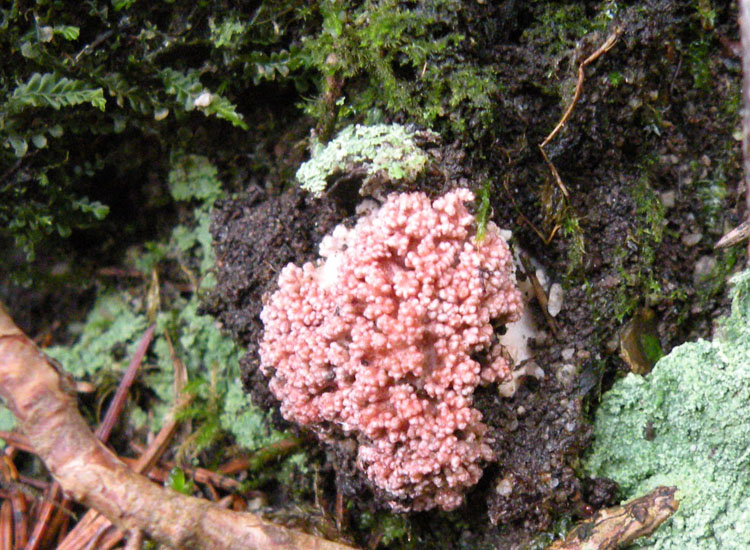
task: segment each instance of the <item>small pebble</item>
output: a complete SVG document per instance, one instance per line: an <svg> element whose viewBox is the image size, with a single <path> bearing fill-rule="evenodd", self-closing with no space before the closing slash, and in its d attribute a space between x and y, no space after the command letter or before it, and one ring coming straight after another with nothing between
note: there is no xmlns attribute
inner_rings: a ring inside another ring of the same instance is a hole
<svg viewBox="0 0 750 550"><path fill-rule="evenodd" d="M557 370L556 377L559 382L563 385L563 387L568 389L572 388L578 376L579 372L578 368L572 364L564 364Z"/></svg>
<svg viewBox="0 0 750 550"><path fill-rule="evenodd" d="M514 485L513 480L511 475L502 479L497 483L496 488L496 493L501 496L507 496L511 494Z"/></svg>
<svg viewBox="0 0 750 550"><path fill-rule="evenodd" d="M667 191L660 194L662 204L666 210L674 207L676 203L676 191Z"/></svg>
<svg viewBox="0 0 750 550"><path fill-rule="evenodd" d="M564 292L562 286L558 283L554 283L550 289L548 299L547 310L552 317L556 317L561 311L563 303Z"/></svg>
<svg viewBox="0 0 750 550"><path fill-rule="evenodd" d="M681 240L682 244L687 247L691 247L697 245L701 241L703 236L700 232L688 234L683 236Z"/></svg>
<svg viewBox="0 0 750 550"><path fill-rule="evenodd" d="M714 257L706 255L699 258L695 264L693 278L695 284L698 284L706 278L715 268L717 264L717 261Z"/></svg>

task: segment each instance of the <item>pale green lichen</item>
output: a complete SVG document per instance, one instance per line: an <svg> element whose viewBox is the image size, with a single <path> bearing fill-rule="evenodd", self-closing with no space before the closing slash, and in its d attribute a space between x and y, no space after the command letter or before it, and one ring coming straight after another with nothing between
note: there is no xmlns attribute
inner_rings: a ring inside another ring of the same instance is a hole
<svg viewBox="0 0 750 550"><path fill-rule="evenodd" d="M296 177L301 187L317 196L322 194L328 183L328 178L336 174L354 170L364 170L363 190L380 178L396 182L407 183L415 180L423 171L427 162L427 154L415 144L414 133L397 124L379 124L371 126L354 125L346 127L331 141L325 147L319 144L313 148L313 153L310 160L302 164L296 173Z"/></svg>
<svg viewBox="0 0 750 550"><path fill-rule="evenodd" d="M750 443L750 423L746 420L750 406L750 270L734 277L734 297L731 316L724 321L720 331L712 342L702 340L682 345L660 360L650 375L643 377L631 374L616 383L604 397L595 421L595 442L586 462L587 474L615 479L620 484L623 499L630 499L642 495L659 485L676 486L679 490L680 507L673 517L650 537L637 542L634 547L656 550L745 550L750 547Z"/></svg>

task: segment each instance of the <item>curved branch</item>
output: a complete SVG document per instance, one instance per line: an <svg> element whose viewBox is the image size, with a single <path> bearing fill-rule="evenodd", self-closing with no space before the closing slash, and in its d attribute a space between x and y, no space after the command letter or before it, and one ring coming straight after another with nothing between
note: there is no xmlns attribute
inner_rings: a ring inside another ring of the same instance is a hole
<svg viewBox="0 0 750 550"><path fill-rule="evenodd" d="M69 388L65 377L15 324L0 303L0 395L19 422L30 443L67 495L81 503L100 512L121 529L128 532L142 531L155 541L174 548L266 550L352 550L348 546L328 541L271 524L252 514L229 511L202 499L185 496L157 485L131 470L96 438L78 411L74 394Z"/></svg>

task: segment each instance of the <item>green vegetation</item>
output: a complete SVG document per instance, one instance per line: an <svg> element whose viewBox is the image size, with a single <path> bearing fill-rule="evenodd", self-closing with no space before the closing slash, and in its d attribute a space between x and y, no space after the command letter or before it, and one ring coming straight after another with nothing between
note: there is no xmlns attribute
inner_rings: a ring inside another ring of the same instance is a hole
<svg viewBox="0 0 750 550"><path fill-rule="evenodd" d="M748 481L745 472L750 454L750 434L746 416L750 400L750 271L734 277L732 314L724 322L714 342L700 341L682 345L660 360L649 376L630 374L605 394L596 416L594 445L586 463L587 474L612 478L619 483L625 500L642 495L659 485L678 486L680 506L677 513L650 538L637 542L635 546L657 550L723 550L746 549L750 544L750 530L746 529L750 506Z"/></svg>
<svg viewBox="0 0 750 550"><path fill-rule="evenodd" d="M620 9L616 0L603 1L595 10L582 3L572 2L533 2L535 13L534 21L524 32L523 37L525 41L532 42L545 52L544 60L547 65L547 77L560 76L559 69L567 61L574 63L571 55L584 37L598 31L603 33ZM563 79L554 84L546 83L559 89L559 92L551 92L561 97L561 113L566 108L572 98L575 87L575 70L569 70L562 75ZM616 80L619 73L613 73Z"/></svg>
<svg viewBox="0 0 750 550"><path fill-rule="evenodd" d="M561 224L561 231L567 242L568 256L568 262L566 275L569 276L582 266L585 253L585 239L577 215L569 208L565 208Z"/></svg>
<svg viewBox="0 0 750 550"><path fill-rule="evenodd" d="M16 0L0 9L0 45L5 53L0 63L0 164L11 167L0 176L0 238L10 239L31 261L40 242L50 249L73 231L100 223L108 214L109 189L100 187L103 178L114 186L138 186L144 171L166 174L170 151L192 147L212 134L241 143L247 126L242 113L254 108L252 90L266 82L274 82L278 90L293 89L290 99L317 121L323 143L339 128L353 122L376 123L400 113L415 122L467 139L474 137L469 126L490 124L499 86L491 70L468 62L463 52L467 38L453 31L465 7L458 0L422 1L407 4L386 0L358 3L342 0L260 2L251 14L223 2L195 4L181 1L146 6L127 0L74 4L42 1L30 6ZM204 123L202 115L218 121Z"/></svg>
<svg viewBox="0 0 750 550"><path fill-rule="evenodd" d="M576 46L576 42L593 31L603 30L618 10L616 2L607 2L605 6L597 10L594 17L588 16L586 6L580 3L559 3L551 2L542 7L535 24L531 25L524 33L524 38L530 40L547 45L547 53L554 57L566 55Z"/></svg>
<svg viewBox="0 0 750 550"><path fill-rule="evenodd" d="M490 201L491 189L491 185L488 179L482 186L478 193L479 204L477 209L476 220L477 227L476 230L476 238L477 242L481 242L484 238L486 231L486 227L491 215L491 206Z"/></svg>
<svg viewBox="0 0 750 550"><path fill-rule="evenodd" d="M399 547L410 548L415 544L409 544L408 538L410 531L410 526L407 517L386 513L374 513L364 512L358 516L359 523L358 527L363 530L370 531L377 529L381 536L381 543L386 546L399 541Z"/></svg>
<svg viewBox="0 0 750 550"><path fill-rule="evenodd" d="M644 257L644 264L649 265L656 261L655 248L662 242L664 235L665 210L660 198L649 183L648 176L644 176L637 181L630 192L636 208L636 231L631 237L640 247L641 253Z"/></svg>
<svg viewBox="0 0 750 550"><path fill-rule="evenodd" d="M322 20L321 31L302 39L297 59L299 64L315 70L319 75L318 88L321 93L320 100L307 104L306 111L322 122L320 128L325 142L330 135L337 116L344 118L354 117L367 123L380 122L385 113L406 113L411 121L430 126L447 121L447 128L462 135L467 129L467 121L455 113L459 105L466 104L488 123L491 119L492 97L499 89L492 73L465 63L459 54L458 47L465 40L465 36L445 30L456 28L459 15L465 8L456 0L420 1L405 5L394 0L367 1L358 5L346 0L325 0L317 4L317 11Z"/></svg>
<svg viewBox="0 0 750 550"><path fill-rule="evenodd" d="M618 322L631 315L641 306L652 306L663 300L678 299L685 294L683 289L677 289L667 294L662 290L662 283L658 277L658 249L664 237L665 225L665 209L658 194L653 189L648 179L649 167L654 163L649 157L643 164L644 175L631 187L630 192L635 208L634 230L628 233L625 247L638 250L637 270L626 270L621 266L627 255L626 248L620 247L613 252L621 282L614 299L615 305L614 315Z"/></svg>
<svg viewBox="0 0 750 550"><path fill-rule="evenodd" d="M687 60L689 69L693 77L694 87L706 91L711 90L714 79L712 68L711 52L715 38L714 29L717 17L717 13L712 0L693 0L692 3L698 17L700 25L688 46Z"/></svg>
<svg viewBox="0 0 750 550"><path fill-rule="evenodd" d="M180 118L192 110L223 118L240 127L245 127L234 106L224 96L211 92L200 83L198 70L165 66L158 57L176 45L149 21L156 14L145 10L134 11L125 17L118 11L129 6L121 2L115 10L96 3L74 6L42 1L30 8L17 1L0 10L0 40L4 53L0 83L0 163L11 168L3 174L0 183L0 224L4 236L12 238L28 259L33 259L38 242L53 236L68 237L74 229L86 227L108 216L108 207L99 200L92 200L82 193L89 179L107 169L134 169L139 162L137 156L130 156L128 168L119 164L128 145L124 136L133 131L143 136L166 130L170 111ZM139 24L143 27L132 42L125 39ZM109 140L109 147L101 148L103 139Z"/></svg>
<svg viewBox="0 0 750 550"><path fill-rule="evenodd" d="M711 47L709 40L706 38L698 38L689 44L687 57L690 64L690 70L693 77L694 85L697 89L707 90L711 87L713 80L709 58L709 54Z"/></svg>
<svg viewBox="0 0 750 550"><path fill-rule="evenodd" d="M169 472L169 475L165 483L166 486L184 495L192 495L195 488L193 480L187 478L184 471L180 468L176 467Z"/></svg>

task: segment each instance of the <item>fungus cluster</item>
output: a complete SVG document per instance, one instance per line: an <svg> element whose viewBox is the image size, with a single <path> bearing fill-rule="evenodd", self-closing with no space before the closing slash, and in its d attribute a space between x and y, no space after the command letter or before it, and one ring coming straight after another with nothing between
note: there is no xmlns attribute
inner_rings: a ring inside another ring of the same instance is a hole
<svg viewBox="0 0 750 550"><path fill-rule="evenodd" d="M325 439L332 426L358 439L358 465L395 509L423 510L438 507L449 511L461 505L465 491L480 479L484 462L494 459L482 414L473 407L473 393L478 385L508 379L512 368L494 334L490 320L506 323L519 319L523 302L515 283L512 256L496 225L489 223L483 240L477 241L474 218L463 204L474 199L470 190L458 189L432 201L423 193L391 194L383 205L360 218L354 228L338 227L320 243L320 262L286 266L279 276L278 289L266 302L261 314L265 329L260 347L261 369L270 379L270 389L281 403L283 417L309 428Z"/></svg>

